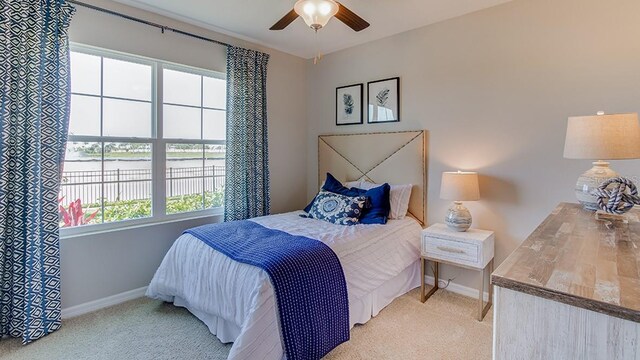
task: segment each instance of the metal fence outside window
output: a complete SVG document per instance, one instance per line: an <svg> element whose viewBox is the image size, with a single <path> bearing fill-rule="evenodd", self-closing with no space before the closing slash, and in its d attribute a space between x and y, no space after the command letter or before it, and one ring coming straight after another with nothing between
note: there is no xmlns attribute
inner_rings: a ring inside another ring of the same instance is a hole
<svg viewBox="0 0 640 360"><path fill-rule="evenodd" d="M60 197L64 198L64 202L69 202L79 199L85 204L94 204L99 202L102 197L105 202L111 202L150 199L152 191L152 169L116 169L101 171L75 171L63 172ZM172 167L166 169L166 197L196 194L207 192L223 191L225 181L225 166L211 165L203 167L176 168Z"/></svg>

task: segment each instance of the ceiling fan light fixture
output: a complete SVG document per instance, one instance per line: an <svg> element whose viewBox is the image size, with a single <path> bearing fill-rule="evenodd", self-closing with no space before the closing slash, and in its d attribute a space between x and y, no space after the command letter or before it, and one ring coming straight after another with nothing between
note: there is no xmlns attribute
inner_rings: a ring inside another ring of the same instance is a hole
<svg viewBox="0 0 640 360"><path fill-rule="evenodd" d="M302 18L308 26L317 31L325 26L332 17L336 15L339 9L339 4L332 0L299 0L295 3L294 8L295 12Z"/></svg>

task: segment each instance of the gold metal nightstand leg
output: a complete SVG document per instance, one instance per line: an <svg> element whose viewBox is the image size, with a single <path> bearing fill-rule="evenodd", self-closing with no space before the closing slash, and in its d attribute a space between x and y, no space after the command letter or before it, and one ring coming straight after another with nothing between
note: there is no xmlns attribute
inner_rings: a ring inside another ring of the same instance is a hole
<svg viewBox="0 0 640 360"><path fill-rule="evenodd" d="M421 257L420 262L421 260L421 295L420 300L423 304L426 300L425 293L425 267L426 267L425 263L425 259Z"/></svg>
<svg viewBox="0 0 640 360"><path fill-rule="evenodd" d="M492 305L493 288L489 279L489 285L488 283L489 288L488 301L486 305L484 303L484 299L483 297L484 293L485 273L488 268L489 277L490 277L493 270L493 258L481 272L481 284L479 292L479 302L478 315L477 320L482 322L485 316Z"/></svg>
<svg viewBox="0 0 640 360"><path fill-rule="evenodd" d="M421 258L421 302L423 303L433 295L439 288L438 283L438 279L439 263L434 261L435 266L434 271L434 286L430 289L428 293L425 293L426 288L425 284L425 280L427 260L425 258Z"/></svg>

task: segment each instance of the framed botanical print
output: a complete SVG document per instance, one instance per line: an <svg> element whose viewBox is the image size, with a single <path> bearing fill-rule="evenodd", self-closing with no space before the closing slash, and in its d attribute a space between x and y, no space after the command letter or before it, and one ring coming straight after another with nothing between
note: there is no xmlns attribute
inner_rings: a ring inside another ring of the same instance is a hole
<svg viewBox="0 0 640 360"><path fill-rule="evenodd" d="M400 122L400 81L399 77L392 78L374 81L367 83L368 99L368 123Z"/></svg>
<svg viewBox="0 0 640 360"><path fill-rule="evenodd" d="M355 84L336 88L336 125L342 125L363 124L363 109L362 105L363 99L363 84Z"/></svg>

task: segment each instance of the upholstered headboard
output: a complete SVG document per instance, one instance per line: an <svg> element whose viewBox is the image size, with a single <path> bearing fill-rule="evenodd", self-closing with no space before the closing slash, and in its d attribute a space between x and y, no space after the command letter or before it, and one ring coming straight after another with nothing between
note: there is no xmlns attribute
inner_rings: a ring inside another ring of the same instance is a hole
<svg viewBox="0 0 640 360"><path fill-rule="evenodd" d="M426 204L427 184L426 151L427 141L426 130L419 131L409 131L354 134L322 135L318 137L318 186L322 185L325 179L326 173L329 172L341 181L351 181L363 179L374 183L413 184L408 213L424 225L426 221Z"/></svg>

